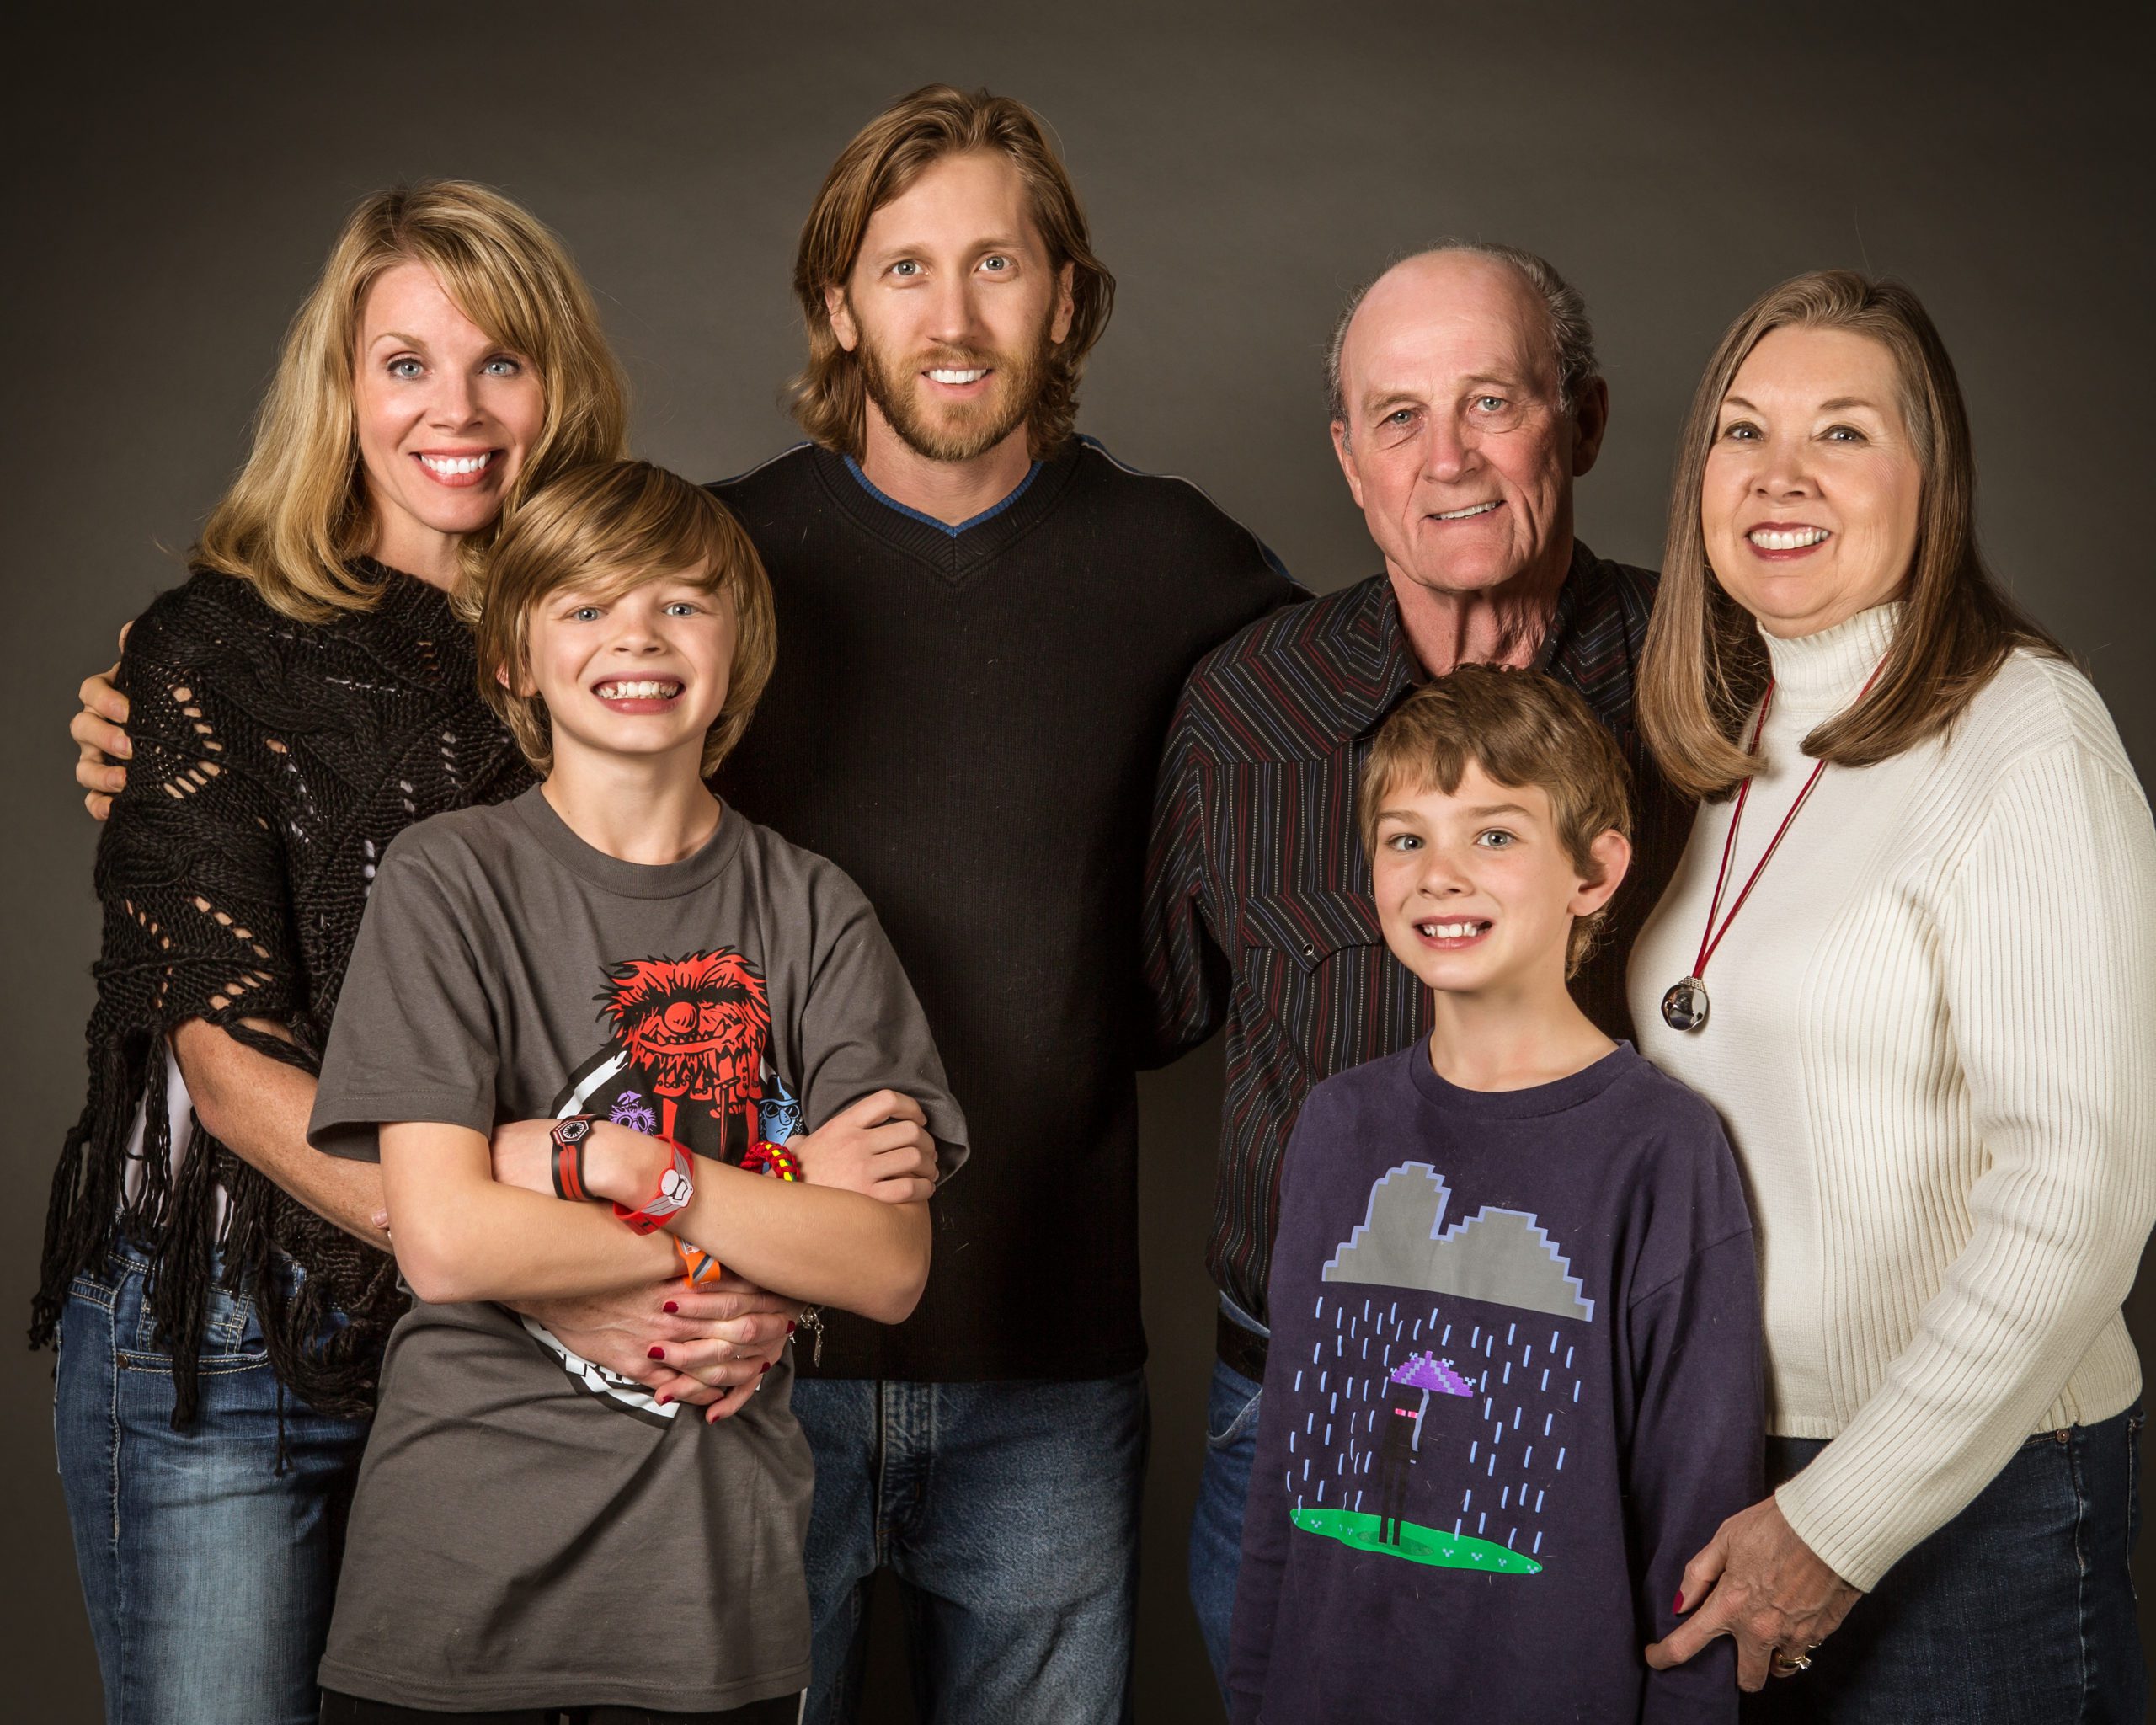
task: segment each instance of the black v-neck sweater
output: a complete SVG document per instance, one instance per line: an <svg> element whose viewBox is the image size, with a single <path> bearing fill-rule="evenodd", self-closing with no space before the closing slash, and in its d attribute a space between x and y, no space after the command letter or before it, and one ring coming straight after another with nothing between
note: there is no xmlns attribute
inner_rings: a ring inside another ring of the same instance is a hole
<svg viewBox="0 0 2156 1725"><path fill-rule="evenodd" d="M718 783L744 813L845 868L873 904L924 1006L971 1133L971 1160L934 1200L934 1262L927 1291L913 1317L896 1328L837 1314L827 1320L823 1375L927 1381L1098 1377L1136 1368L1145 1356L1139 1303L1134 1068L1145 1016L1137 1010L1141 871L1161 742L1185 676L1202 654L1261 615L1302 595L1255 537L1185 481L1133 473L1088 440L1074 440L997 507L954 531L880 496L846 459L804 445L713 489L741 518L766 563L776 600L778 669L749 733Z"/></svg>

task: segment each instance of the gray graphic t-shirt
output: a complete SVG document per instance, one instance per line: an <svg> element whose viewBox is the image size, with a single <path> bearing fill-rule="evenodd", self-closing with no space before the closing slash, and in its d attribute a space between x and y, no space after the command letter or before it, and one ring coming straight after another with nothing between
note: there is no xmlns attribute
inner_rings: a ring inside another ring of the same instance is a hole
<svg viewBox="0 0 2156 1725"><path fill-rule="evenodd" d="M867 902L842 871L728 809L703 850L674 865L627 864L584 844L535 789L507 804L444 814L408 829L382 858L325 1053L309 1137L323 1151L374 1160L382 1122L440 1121L488 1132L507 1120L584 1113L608 1117L737 1165L887 1086L921 1103L948 1176L965 1156L966 1130L914 995ZM802 1559L811 1487L810 1453L790 1410L791 1360L782 1358L739 1414L716 1425L652 1400L499 1306L417 1303L390 1339L376 1423L363 1461L321 1681L328 1688L406 1706L461 1712L608 1704L680 1712L715 1712L801 1688L808 1679L808 1623Z"/></svg>

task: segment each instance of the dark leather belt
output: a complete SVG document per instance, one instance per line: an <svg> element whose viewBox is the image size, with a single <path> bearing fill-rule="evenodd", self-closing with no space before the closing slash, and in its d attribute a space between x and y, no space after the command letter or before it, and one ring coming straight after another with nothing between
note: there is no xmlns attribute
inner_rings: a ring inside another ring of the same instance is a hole
<svg viewBox="0 0 2156 1725"><path fill-rule="evenodd" d="M1256 1382L1262 1383L1267 1354L1267 1338L1245 1327L1221 1311L1217 1314L1216 1342L1218 1358L1232 1370Z"/></svg>

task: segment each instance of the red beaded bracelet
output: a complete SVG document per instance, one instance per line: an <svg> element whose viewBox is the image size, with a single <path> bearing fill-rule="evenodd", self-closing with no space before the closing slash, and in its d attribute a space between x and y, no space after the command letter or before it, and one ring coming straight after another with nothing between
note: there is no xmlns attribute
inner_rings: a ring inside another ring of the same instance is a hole
<svg viewBox="0 0 2156 1725"><path fill-rule="evenodd" d="M755 1143L744 1157L741 1166L744 1172L760 1172L786 1181L798 1182L803 1178L798 1156L782 1144L764 1139Z"/></svg>

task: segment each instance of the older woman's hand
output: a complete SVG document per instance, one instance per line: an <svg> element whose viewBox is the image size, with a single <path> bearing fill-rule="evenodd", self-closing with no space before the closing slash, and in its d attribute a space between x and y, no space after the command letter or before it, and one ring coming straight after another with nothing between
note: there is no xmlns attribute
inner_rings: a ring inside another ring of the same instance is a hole
<svg viewBox="0 0 2156 1725"><path fill-rule="evenodd" d="M1765 1685L1777 1648L1797 1656L1820 1644L1838 1628L1862 1594L1836 1574L1796 1534L1771 1497L1726 1519L1684 1569L1678 1610L1694 1613L1669 1637L1644 1650L1648 1665L1660 1670L1685 1663L1717 1635L1729 1634L1737 1644L1739 1687L1755 1691Z"/></svg>

